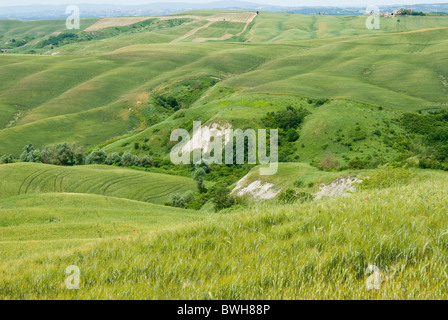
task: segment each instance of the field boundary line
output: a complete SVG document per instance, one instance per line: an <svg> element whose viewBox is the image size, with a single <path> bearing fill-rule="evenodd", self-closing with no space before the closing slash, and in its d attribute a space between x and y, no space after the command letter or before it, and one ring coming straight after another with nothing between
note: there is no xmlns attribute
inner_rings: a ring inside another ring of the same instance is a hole
<svg viewBox="0 0 448 320"><path fill-rule="evenodd" d="M171 41L170 43L177 43L189 37L194 35L195 34L199 31L203 29L208 27L214 23L214 21L209 21L208 23L200 27L198 27L187 32L187 33L180 37L176 39Z"/></svg>

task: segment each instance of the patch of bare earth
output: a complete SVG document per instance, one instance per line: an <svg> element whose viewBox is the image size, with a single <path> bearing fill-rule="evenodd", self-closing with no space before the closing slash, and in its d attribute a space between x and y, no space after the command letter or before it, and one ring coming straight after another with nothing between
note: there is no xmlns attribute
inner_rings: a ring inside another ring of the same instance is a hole
<svg viewBox="0 0 448 320"><path fill-rule="evenodd" d="M263 182L259 179L248 184L247 185L247 180L248 174L238 182L236 187L232 190L232 194L239 196L243 196L247 195L252 198L256 200L269 200L274 198L278 195L280 191L275 188L274 184L266 182Z"/></svg>
<svg viewBox="0 0 448 320"><path fill-rule="evenodd" d="M229 13L219 14L212 16L208 17L190 16L177 16L177 18L188 18L200 20L205 20L210 22L205 25L191 30L181 37L172 41L172 43L176 43L185 39L195 34L200 30L209 27L212 23L216 22L221 21L235 22L246 23L246 24L242 31L236 34L237 37L246 31L249 25L254 19L258 15L255 13L246 12L248 13ZM194 38L193 42L218 41L228 40L234 36L234 34L226 34L221 37L217 38Z"/></svg>
<svg viewBox="0 0 448 320"><path fill-rule="evenodd" d="M323 184L318 192L314 194L315 199L318 200L326 197L330 197L347 196L356 191L356 187L353 185L363 181L355 177L341 177L327 185Z"/></svg>

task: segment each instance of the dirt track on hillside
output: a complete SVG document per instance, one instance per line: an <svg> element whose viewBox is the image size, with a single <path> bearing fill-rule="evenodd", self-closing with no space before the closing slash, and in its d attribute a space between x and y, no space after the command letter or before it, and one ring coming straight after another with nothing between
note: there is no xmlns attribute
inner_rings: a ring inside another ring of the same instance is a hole
<svg viewBox="0 0 448 320"><path fill-rule="evenodd" d="M181 41L193 35L199 31L200 30L208 27L215 22L208 22L207 24L197 28L191 30L182 36L170 42L172 43L176 43Z"/></svg>
<svg viewBox="0 0 448 320"><path fill-rule="evenodd" d="M176 43L186 39L194 35L200 30L208 27L215 22L222 21L232 22L247 23L241 32L236 34L238 36L245 32L250 24L258 14L251 12L244 12L242 13L224 13L211 16L198 16L190 15L168 16L138 17L120 17L104 18L98 21L94 24L86 29L85 31L95 31L110 27L118 27L131 25L146 20L155 18L164 21L178 19L190 19L202 21L208 21L208 23L200 27L191 30L182 36L172 41L171 43ZM226 34L218 38L195 38L192 42L219 41L227 40L231 38L236 35L231 34Z"/></svg>
<svg viewBox="0 0 448 320"><path fill-rule="evenodd" d="M188 16L179 16L177 17L190 18L198 18L198 20L205 20L210 22L205 25L191 30L187 33L181 37L172 41L171 43L176 43L185 39L197 33L201 29L209 27L212 23L216 22L221 21L235 22L246 23L246 24L242 31L236 34L237 37L246 31L249 25L254 19L258 15L255 13L249 13L237 13L219 14L212 16L208 17ZM227 40L236 35L233 34L226 34L221 37L217 38L196 38L191 41L195 42L216 41L220 41Z"/></svg>

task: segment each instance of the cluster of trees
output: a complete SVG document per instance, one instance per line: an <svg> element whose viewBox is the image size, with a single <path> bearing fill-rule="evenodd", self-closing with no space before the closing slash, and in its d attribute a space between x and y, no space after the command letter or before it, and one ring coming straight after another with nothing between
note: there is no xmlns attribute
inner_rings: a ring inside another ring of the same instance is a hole
<svg viewBox="0 0 448 320"><path fill-rule="evenodd" d="M305 118L309 113L309 111L303 107L295 108L291 106L287 106L286 109L275 112L269 112L261 119L263 124L268 128L282 129L283 131L287 131L291 129L297 129L301 124Z"/></svg>
<svg viewBox="0 0 448 320"><path fill-rule="evenodd" d="M363 157L358 157L350 159L346 154L341 157L348 163L342 167L339 161L338 157L329 151L318 161L312 161L312 165L326 171L352 169L372 169L387 163L394 166L401 166L406 165L417 166L421 168L444 170L448 171L448 110L437 110L435 111L412 113L406 113L401 118L394 120L395 124L402 128L398 131L390 127L389 123L387 123L387 128L382 131L378 129L373 132L375 136L382 137L382 142L389 148L393 150L396 155L393 159L386 159L376 151ZM356 129L351 131L351 136L354 141L360 140L356 134L361 132L364 137L362 130L358 131L359 125Z"/></svg>
<svg viewBox="0 0 448 320"><path fill-rule="evenodd" d="M30 41L34 39L33 37L26 37L22 39L16 39L14 38L7 41L6 42L6 47L9 49L11 49L23 46L29 42Z"/></svg>
<svg viewBox="0 0 448 320"><path fill-rule="evenodd" d="M448 170L448 110L438 110L425 113L407 113L401 118L400 123L408 132L410 135L410 140L408 143L412 148L412 152L419 157L419 163L420 167L425 168L439 169Z"/></svg>
<svg viewBox="0 0 448 320"><path fill-rule="evenodd" d="M12 155L6 155L0 156L0 164L13 163L17 161L41 163L64 166L99 164L131 167L132 166L147 167L151 166L169 169L172 164L168 162L158 159L153 160L151 156L147 155L139 156L134 155L129 152L119 153L115 152L107 153L103 150L98 148L93 150L86 156L85 149L75 144L62 143L54 145L48 145L38 149L31 144L25 145L22 150L19 159L15 159ZM183 168L186 170L191 170L191 177L196 181L198 192L189 191L183 194L172 194L165 204L170 206L182 208L199 209L209 201L213 202L216 212L230 207L237 203L236 199L230 195L230 190L225 186L238 180L238 177L245 174L250 170L251 166L235 166L229 165L209 166L203 163L200 165ZM207 189L204 182L207 175L209 180L218 182L212 187Z"/></svg>
<svg viewBox="0 0 448 320"><path fill-rule="evenodd" d="M34 48L43 48L47 46L58 47L69 44L74 43L85 41L89 41L93 40L98 37L91 33L87 32L74 33L70 32L64 32L55 36L51 36L47 39L40 41Z"/></svg>
<svg viewBox="0 0 448 320"><path fill-rule="evenodd" d="M0 164L3 164L14 163L15 161L14 157L11 155L4 155L0 156Z"/></svg>
<svg viewBox="0 0 448 320"><path fill-rule="evenodd" d="M49 45L56 46L63 45L75 42L79 41L78 40L78 35L74 33L68 32L64 32L56 36L51 36L47 39L39 42L36 47L38 48L42 48Z"/></svg>
<svg viewBox="0 0 448 320"><path fill-rule="evenodd" d="M56 145L46 145L41 150L36 148L31 143L24 146L18 160L22 162L32 162L41 163L64 166L70 166L88 164L101 164L121 166L131 166L148 167L156 164L150 155L138 156L134 155L129 152L120 153L114 152L107 154L103 149L96 149L94 150L86 156L84 148L75 144L69 144L64 142ZM0 157L0 164L11 163L16 161L12 155L4 155Z"/></svg>
<svg viewBox="0 0 448 320"><path fill-rule="evenodd" d="M57 165L66 166L80 165L83 164L84 153L84 149L76 144L61 143L56 145L51 145L45 146L40 150L36 148L31 144L25 145L19 158L20 162L38 162Z"/></svg>
<svg viewBox="0 0 448 320"><path fill-rule="evenodd" d="M162 90L161 92L152 95L152 103L157 106L161 107L170 111L171 112L190 107L193 103L199 99L205 91L216 84L219 80L208 77L206 78L201 78L182 81Z"/></svg>
<svg viewBox="0 0 448 320"><path fill-rule="evenodd" d="M412 11L411 9L407 9L401 8L403 9L398 10L398 14L405 16L407 15L418 16L426 16L426 14L422 12L416 11Z"/></svg>
<svg viewBox="0 0 448 320"><path fill-rule="evenodd" d="M199 192L195 193L192 191L188 191L182 195L176 193L171 195L165 205L182 208L186 208L198 210L209 201L213 204L215 211L220 211L224 209L229 208L236 204L242 204L242 200L238 199L231 195L231 191L224 182L217 182L215 185L208 189L204 186L204 178L206 175L206 169L207 167L204 163L195 167L192 171L191 176L196 181Z"/></svg>
<svg viewBox="0 0 448 320"><path fill-rule="evenodd" d="M261 120L264 126L269 129L279 129L279 161L282 162L294 161L295 159L290 158L297 148L294 144L300 137L298 130L305 118L305 117L311 113L306 109L302 107L296 108L289 106L287 108L276 112L268 112Z"/></svg>
<svg viewBox="0 0 448 320"><path fill-rule="evenodd" d="M179 208L187 208L189 204L193 201L195 197L195 193L192 191L188 191L181 195L179 193L171 194L169 198L165 204L166 205Z"/></svg>
<svg viewBox="0 0 448 320"><path fill-rule="evenodd" d="M85 164L101 164L121 166L128 167L132 166L145 167L153 166L154 162L151 156L147 155L142 156L138 156L134 155L129 152L120 153L114 152L107 154L104 150L100 149L94 149L85 159Z"/></svg>

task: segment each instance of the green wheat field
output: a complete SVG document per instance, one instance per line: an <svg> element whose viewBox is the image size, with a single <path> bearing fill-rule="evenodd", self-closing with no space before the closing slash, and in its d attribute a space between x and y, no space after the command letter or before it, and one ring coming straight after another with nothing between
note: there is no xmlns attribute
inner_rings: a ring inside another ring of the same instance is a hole
<svg viewBox="0 0 448 320"><path fill-rule="evenodd" d="M448 288L448 16L435 14L381 19L381 30L367 30L363 16L328 16L236 11L193 11L121 24L120 19L81 19L81 30L66 30L65 20L21 21L0 19L0 44L9 51L0 54L0 299L447 299ZM243 129L280 128L279 169L275 176L260 176L257 165L172 165L170 133L178 127L192 131L193 121L201 121L203 125L224 124ZM79 289L70 291L65 282L69 265L80 268ZM257 185L271 186L272 197L232 191ZM378 288L369 288L369 265L380 269ZM358 179L344 190L345 179Z"/></svg>

